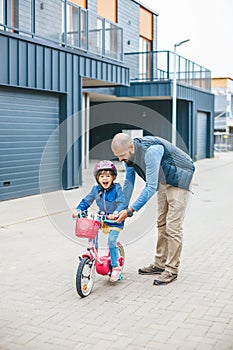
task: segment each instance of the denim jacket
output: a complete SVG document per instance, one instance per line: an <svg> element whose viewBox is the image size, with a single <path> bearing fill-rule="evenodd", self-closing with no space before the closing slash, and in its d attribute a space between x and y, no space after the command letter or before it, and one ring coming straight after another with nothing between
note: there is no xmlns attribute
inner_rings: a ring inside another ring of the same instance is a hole
<svg viewBox="0 0 233 350"><path fill-rule="evenodd" d="M76 209L83 211L88 209L95 200L100 212L104 212L106 214L111 214L120 212L122 210L127 208L123 191L119 183L113 183L109 189L105 190L99 185L95 185L87 196L83 198L79 204ZM108 226L123 227L124 223L120 223L108 224Z"/></svg>

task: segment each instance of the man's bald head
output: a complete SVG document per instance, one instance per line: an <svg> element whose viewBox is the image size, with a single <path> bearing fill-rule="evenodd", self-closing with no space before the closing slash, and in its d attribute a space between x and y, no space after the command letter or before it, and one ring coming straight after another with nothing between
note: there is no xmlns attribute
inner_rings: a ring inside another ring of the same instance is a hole
<svg viewBox="0 0 233 350"><path fill-rule="evenodd" d="M128 134L124 133L117 133L112 140L112 149L114 153L114 150L117 151L120 149L123 150L128 150L132 141L131 137Z"/></svg>
<svg viewBox="0 0 233 350"><path fill-rule="evenodd" d="M125 133L117 133L112 140L111 148L112 148L113 153L118 157L120 161L129 159L129 156L133 156L132 155L134 151L134 146L132 138L127 134Z"/></svg>

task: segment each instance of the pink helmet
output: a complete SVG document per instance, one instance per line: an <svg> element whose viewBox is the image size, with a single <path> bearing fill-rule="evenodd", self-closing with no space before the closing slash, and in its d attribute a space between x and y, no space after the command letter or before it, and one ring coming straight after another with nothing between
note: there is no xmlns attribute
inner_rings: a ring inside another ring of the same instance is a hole
<svg viewBox="0 0 233 350"><path fill-rule="evenodd" d="M94 169L94 173L95 179L99 171L104 170L112 170L116 177L117 175L117 170L113 162L112 162L108 160L103 160L99 161L95 166Z"/></svg>

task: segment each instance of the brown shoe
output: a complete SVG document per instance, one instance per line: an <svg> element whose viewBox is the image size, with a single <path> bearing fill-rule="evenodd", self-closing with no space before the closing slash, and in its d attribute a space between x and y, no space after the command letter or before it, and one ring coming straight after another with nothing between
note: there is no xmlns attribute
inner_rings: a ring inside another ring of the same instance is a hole
<svg viewBox="0 0 233 350"><path fill-rule="evenodd" d="M161 274L164 270L164 269L154 266L156 265L151 264L150 265L139 269L138 272L139 274L146 275Z"/></svg>
<svg viewBox="0 0 233 350"><path fill-rule="evenodd" d="M156 285L160 285L167 284L171 282L177 278L177 274L172 273L168 271L164 270L164 272L163 272L154 280L153 284Z"/></svg>

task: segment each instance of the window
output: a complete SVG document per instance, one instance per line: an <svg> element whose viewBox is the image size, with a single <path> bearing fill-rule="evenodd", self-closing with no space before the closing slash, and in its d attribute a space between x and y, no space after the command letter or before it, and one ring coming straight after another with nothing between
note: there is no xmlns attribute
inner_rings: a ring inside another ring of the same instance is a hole
<svg viewBox="0 0 233 350"><path fill-rule="evenodd" d="M151 42L148 40L144 38L140 37L139 40L139 49L140 53L139 58L139 79L142 80L149 80L151 76L150 71L151 63L150 65L151 56L150 51L151 53Z"/></svg>
<svg viewBox="0 0 233 350"><path fill-rule="evenodd" d="M67 43L70 45L78 47L85 49L87 48L87 39L86 30L87 26L86 21L86 12L82 7L86 7L86 1L77 0L71 2L75 4L76 5L72 5L70 2L67 7Z"/></svg>
<svg viewBox="0 0 233 350"><path fill-rule="evenodd" d="M87 49L87 12L81 9L80 8L81 14L80 18L81 22L80 26L81 30L81 48L86 49Z"/></svg>
<svg viewBox="0 0 233 350"><path fill-rule="evenodd" d="M70 4L68 4L67 9L67 43L70 45L75 46L79 46L79 23L78 18L79 20L78 9L79 11L78 7L76 7Z"/></svg>
<svg viewBox="0 0 233 350"><path fill-rule="evenodd" d="M121 31L115 24L113 24L117 22L117 0L98 0L97 5L97 14L106 20L102 20L99 18L97 25L98 31L98 35L97 46L101 54L103 48L102 45L102 34L104 34L104 38L105 48L104 48L106 56L116 59L122 59L121 54ZM104 33L103 32L104 29Z"/></svg>
<svg viewBox="0 0 233 350"><path fill-rule="evenodd" d="M105 22L105 52L106 56L116 59L119 59L118 54L120 47L118 47L120 42L120 36L119 38L120 32L116 26L117 25L112 24L108 22Z"/></svg>
<svg viewBox="0 0 233 350"><path fill-rule="evenodd" d="M12 9L13 7L12 16L12 27L19 29L19 0L12 0Z"/></svg>
<svg viewBox="0 0 233 350"><path fill-rule="evenodd" d="M31 1L27 1L13 0L8 1L0 0L1 3L2 1L5 5L5 10L6 16L7 26L11 28L13 32L18 33L22 30L22 34L29 33L31 33L32 30L31 25Z"/></svg>
<svg viewBox="0 0 233 350"><path fill-rule="evenodd" d="M150 52L152 51L153 31L153 16L151 12L142 7L140 7L140 31L139 46L139 50L141 53L139 56L139 79L142 80L149 80L151 77L151 61L152 57Z"/></svg>
<svg viewBox="0 0 233 350"><path fill-rule="evenodd" d="M96 39L96 46L97 52L101 54L102 52L102 37L103 27L103 23L102 19L98 18L97 17L97 22Z"/></svg>

